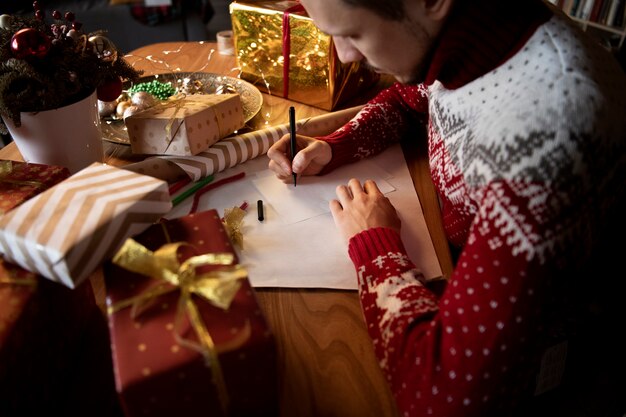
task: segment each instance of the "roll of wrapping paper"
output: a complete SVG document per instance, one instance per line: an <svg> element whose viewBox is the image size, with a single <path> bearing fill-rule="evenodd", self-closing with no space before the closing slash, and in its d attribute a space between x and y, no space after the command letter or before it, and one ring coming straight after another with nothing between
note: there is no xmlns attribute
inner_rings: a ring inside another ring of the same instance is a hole
<svg viewBox="0 0 626 417"><path fill-rule="evenodd" d="M127 165L122 168L171 182L186 175L194 182L204 177L215 174L236 165L265 154L273 143L289 132L289 124L280 125L222 139L205 151L193 156L159 156L147 158L143 161ZM297 134L309 136L320 136L329 134L341 127L354 117L363 106L357 106L351 108L297 121Z"/></svg>

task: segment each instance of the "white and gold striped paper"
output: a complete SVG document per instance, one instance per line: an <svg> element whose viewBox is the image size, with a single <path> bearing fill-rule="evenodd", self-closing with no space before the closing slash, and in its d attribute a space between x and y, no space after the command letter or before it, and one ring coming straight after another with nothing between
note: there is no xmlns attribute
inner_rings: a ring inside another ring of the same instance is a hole
<svg viewBox="0 0 626 417"><path fill-rule="evenodd" d="M126 238L140 233L169 211L172 206L167 183L155 178L99 163L95 163L23 204L0 218L0 250L5 259L73 289L86 278L106 259L113 255Z"/></svg>

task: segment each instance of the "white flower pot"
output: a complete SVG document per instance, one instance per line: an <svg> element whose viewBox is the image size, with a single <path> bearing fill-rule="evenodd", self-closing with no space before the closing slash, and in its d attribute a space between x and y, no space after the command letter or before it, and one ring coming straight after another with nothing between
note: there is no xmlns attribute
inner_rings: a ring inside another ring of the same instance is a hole
<svg viewBox="0 0 626 417"><path fill-rule="evenodd" d="M61 108L38 112L21 112L21 126L17 128L9 117L3 119L16 145L26 162L64 166L74 173L94 162L103 162L104 155L96 92L94 91L91 95L80 101Z"/></svg>

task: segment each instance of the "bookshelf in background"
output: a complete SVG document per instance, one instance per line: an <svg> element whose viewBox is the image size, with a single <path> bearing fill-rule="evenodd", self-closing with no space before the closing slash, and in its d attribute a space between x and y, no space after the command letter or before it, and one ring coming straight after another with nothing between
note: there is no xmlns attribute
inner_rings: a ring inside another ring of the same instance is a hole
<svg viewBox="0 0 626 417"><path fill-rule="evenodd" d="M626 37L626 0L546 0L550 3L559 8L582 26L584 30L595 36L608 48L615 52L621 49Z"/></svg>

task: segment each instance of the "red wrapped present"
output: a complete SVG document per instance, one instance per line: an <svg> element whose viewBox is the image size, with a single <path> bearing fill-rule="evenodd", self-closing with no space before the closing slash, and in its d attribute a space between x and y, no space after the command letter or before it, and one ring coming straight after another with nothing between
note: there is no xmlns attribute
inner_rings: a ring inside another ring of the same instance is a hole
<svg viewBox="0 0 626 417"><path fill-rule="evenodd" d="M0 416L54 415L73 416L111 416L120 410L115 392L106 322L101 310L96 304L90 280L73 290L53 282L0 259Z"/></svg>
<svg viewBox="0 0 626 417"><path fill-rule="evenodd" d="M123 245L111 263L105 264L105 279L117 390L127 416L211 415L216 416L265 416L278 414L275 343L244 270L237 263L236 255L218 214L215 209L156 224Z"/></svg>
<svg viewBox="0 0 626 417"><path fill-rule="evenodd" d="M40 164L19 162L4 160L0 160L0 214L3 214L27 200L69 177L70 173L67 168L59 166L53 166Z"/></svg>
<svg viewBox="0 0 626 417"><path fill-rule="evenodd" d="M46 414L70 416L92 415L111 416L120 410L115 394L108 335L105 318L96 303L91 283L87 282L75 290L64 287L10 263L0 257L0 416L42 415ZM69 177L71 173L64 167L4 160L0 160L0 216ZM93 410L93 404L98 404L98 408Z"/></svg>

